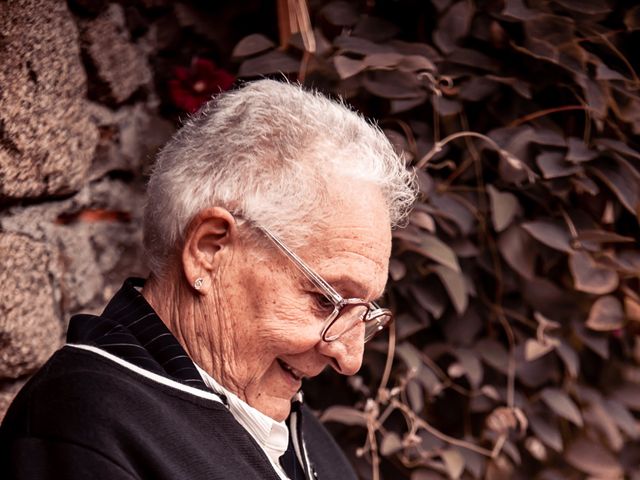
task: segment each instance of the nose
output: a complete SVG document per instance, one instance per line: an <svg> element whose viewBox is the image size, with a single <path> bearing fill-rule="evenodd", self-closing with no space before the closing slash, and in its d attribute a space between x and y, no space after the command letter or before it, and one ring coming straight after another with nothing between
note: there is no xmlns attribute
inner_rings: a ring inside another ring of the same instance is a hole
<svg viewBox="0 0 640 480"><path fill-rule="evenodd" d="M346 332L337 339L331 342L327 342L320 340L317 345L318 351L326 357L330 358L332 367L338 372L344 375L353 375L358 372L361 367L362 363L364 348L364 323L359 323L353 328Z"/></svg>

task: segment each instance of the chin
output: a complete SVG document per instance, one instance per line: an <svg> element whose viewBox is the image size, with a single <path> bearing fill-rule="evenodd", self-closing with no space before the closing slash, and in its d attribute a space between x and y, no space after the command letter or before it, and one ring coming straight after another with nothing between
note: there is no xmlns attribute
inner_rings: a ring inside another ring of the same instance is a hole
<svg viewBox="0 0 640 480"><path fill-rule="evenodd" d="M266 405L254 405L254 409L255 408L276 421L280 422L286 420L290 414L291 408L291 401L289 400L274 399Z"/></svg>

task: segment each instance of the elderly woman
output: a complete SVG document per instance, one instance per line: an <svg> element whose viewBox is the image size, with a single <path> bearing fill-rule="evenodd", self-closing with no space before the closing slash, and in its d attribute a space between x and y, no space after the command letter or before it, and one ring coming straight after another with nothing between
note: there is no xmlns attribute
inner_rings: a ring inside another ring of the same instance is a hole
<svg viewBox="0 0 640 480"><path fill-rule="evenodd" d="M1 427L0 470L11 478L128 479L350 479L356 476L329 434L302 404L301 383L329 366L347 376L360 369L365 342L391 321L391 313L376 303L386 286L392 227L405 215L415 195L413 178L382 133L344 106L296 86L265 79L218 97L185 124L158 156L148 189L144 234L151 275L147 281L128 279L100 316L80 315L71 319L66 345L34 376L16 398Z"/></svg>

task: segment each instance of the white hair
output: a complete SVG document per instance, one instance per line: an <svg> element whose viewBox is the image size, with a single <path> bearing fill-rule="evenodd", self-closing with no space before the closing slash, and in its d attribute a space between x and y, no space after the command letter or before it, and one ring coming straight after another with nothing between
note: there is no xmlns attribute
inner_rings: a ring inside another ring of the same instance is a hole
<svg viewBox="0 0 640 480"><path fill-rule="evenodd" d="M174 249L182 243L185 230L196 214L207 207L220 206L268 228L294 245L302 242L322 219L317 217L332 177L339 176L373 183L379 186L388 207L392 227L397 226L406 216L416 196L415 176L379 129L340 102L335 102L314 91L305 91L301 86L270 80L261 80L245 84L242 88L222 94L209 102L181 128L159 153L148 186L148 196L144 218L144 242L152 272L161 275ZM308 220L313 211L314 221Z"/></svg>

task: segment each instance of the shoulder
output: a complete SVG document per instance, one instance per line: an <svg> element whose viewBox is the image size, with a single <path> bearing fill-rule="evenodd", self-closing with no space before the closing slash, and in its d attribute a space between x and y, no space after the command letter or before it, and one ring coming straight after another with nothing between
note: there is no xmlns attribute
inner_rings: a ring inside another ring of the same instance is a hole
<svg viewBox="0 0 640 480"><path fill-rule="evenodd" d="M147 418L159 409L175 409L180 410L192 404L196 409L225 408L211 400L193 395L167 385L172 381L167 379L164 384L140 373L92 351L66 346L54 354L49 360L30 380L16 397L3 422L3 430L10 430L17 434L45 437L49 435L75 440L84 435L89 428L92 435L98 437L102 434L109 438L120 429L129 430L132 424Z"/></svg>

